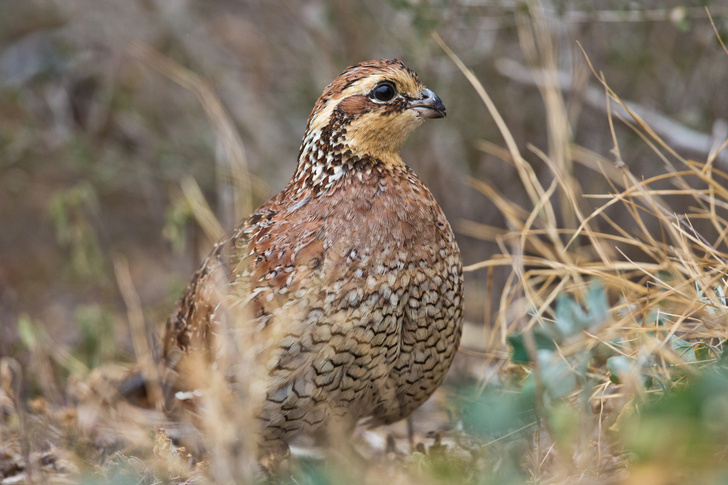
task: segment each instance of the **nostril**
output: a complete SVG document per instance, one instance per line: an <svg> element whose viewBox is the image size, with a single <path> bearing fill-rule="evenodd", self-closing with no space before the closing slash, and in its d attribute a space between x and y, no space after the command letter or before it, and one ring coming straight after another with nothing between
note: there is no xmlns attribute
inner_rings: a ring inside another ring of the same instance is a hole
<svg viewBox="0 0 728 485"><path fill-rule="evenodd" d="M425 88L418 94L420 94L419 98L409 101L408 107L416 109L420 118L441 118L445 117L445 106L441 100L432 90Z"/></svg>

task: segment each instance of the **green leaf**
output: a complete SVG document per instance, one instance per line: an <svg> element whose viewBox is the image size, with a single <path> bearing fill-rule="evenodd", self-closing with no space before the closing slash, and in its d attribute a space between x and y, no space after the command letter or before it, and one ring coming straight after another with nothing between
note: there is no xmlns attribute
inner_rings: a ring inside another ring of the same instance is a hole
<svg viewBox="0 0 728 485"><path fill-rule="evenodd" d="M175 253L181 253L185 247L186 239L186 229L187 225L193 216L192 211L189 205L183 198L180 198L168 206L165 215L165 224L163 230L163 236L171 243Z"/></svg>
<svg viewBox="0 0 728 485"><path fill-rule="evenodd" d="M572 336L588 326L588 317L579 304L571 297L567 295L560 295L557 300L555 314L555 325L559 332L564 336Z"/></svg>
<svg viewBox="0 0 728 485"><path fill-rule="evenodd" d="M511 434L516 431L524 436L529 434L529 430L525 428L528 424L534 423L535 417L535 397L534 386L529 383L529 379L524 380L520 387L504 385L496 386L488 386L482 393L474 389L457 396L463 410L462 421L465 430L483 437L496 438Z"/></svg>
<svg viewBox="0 0 728 485"><path fill-rule="evenodd" d="M728 400L728 376L725 369L718 369L711 367L686 377L681 385L673 386L669 391L647 395L640 407L640 412L633 414L623 428L623 438L627 451L634 454L637 460L650 460L656 463L670 463L671 467L679 463L690 467L711 466L715 464L715 457L725 450L726 442L725 431L728 424L728 411L725 404ZM694 483L726 483L723 481L711 481L693 480Z"/></svg>
<svg viewBox="0 0 728 485"><path fill-rule="evenodd" d="M23 314L18 317L17 327L18 335L24 346L28 349L33 349L37 347L38 343L36 325L27 314Z"/></svg>
<svg viewBox="0 0 728 485"><path fill-rule="evenodd" d="M714 287L714 292L723 306L728 306L727 298L726 297L726 293L723 287L717 285L717 286ZM724 279L724 283L725 285L725 280ZM728 284L726 284L727 288Z"/></svg>
<svg viewBox="0 0 728 485"><path fill-rule="evenodd" d="M515 333L507 336L507 341L513 350L511 360L515 363L527 363L531 362L528 350L526 346L524 333ZM557 347L553 337L545 330L541 328L537 328L532 332L537 351L544 349L549 350L553 350Z"/></svg>
<svg viewBox="0 0 728 485"><path fill-rule="evenodd" d="M593 280L585 296L586 312L571 296L565 295L561 295L557 300L555 314L555 326L563 336L573 336L582 331L599 325L609 318L609 307L607 295L603 284L598 280Z"/></svg>
<svg viewBox="0 0 728 485"><path fill-rule="evenodd" d="M718 354L714 348L704 342L699 342L695 344L694 348L696 359L699 361L707 361L713 359L714 356Z"/></svg>
<svg viewBox="0 0 728 485"><path fill-rule="evenodd" d="M579 410L574 408L574 405L568 401L561 401L548 410L548 419L554 434L554 438L561 448L570 452L577 442L579 430Z"/></svg>
<svg viewBox="0 0 728 485"><path fill-rule="evenodd" d="M569 365L564 361L562 357L555 352L550 350L538 350L538 357L540 370L545 393L553 400L560 399L567 396L577 389L577 379L575 374Z"/></svg>
<svg viewBox="0 0 728 485"><path fill-rule="evenodd" d="M88 305L79 305L75 311L75 319L81 335L81 340L78 345L77 352L79 359L89 368L97 367L102 363L112 358L116 350L117 343L114 333L114 321L112 312L95 303Z"/></svg>
<svg viewBox="0 0 728 485"><path fill-rule="evenodd" d="M607 368L610 372L610 379L613 383L617 384L621 384L620 376L633 371L629 360L626 356L622 355L618 355L607 359Z"/></svg>
<svg viewBox="0 0 728 485"><path fill-rule="evenodd" d="M684 33L689 31L691 27L691 24L687 16L687 12L685 6L680 6L672 9L669 14L669 18L678 31Z"/></svg>
<svg viewBox="0 0 728 485"><path fill-rule="evenodd" d="M716 306L707 296L698 282L696 280L695 285L697 294L700 301L705 303L709 306L707 308L713 316L717 316L721 314L725 313L725 309ZM720 285L713 286L713 292L717 299L718 303L723 306L728 306L727 303L725 291Z"/></svg>
<svg viewBox="0 0 728 485"><path fill-rule="evenodd" d="M588 309L589 320L589 325L592 327L601 324L609 318L609 304L607 294L603 284L598 280L592 280L590 283L590 287L585 298L586 305Z"/></svg>
<svg viewBox="0 0 728 485"><path fill-rule="evenodd" d="M672 348L679 357L685 362L695 362L698 360L695 351L695 346L694 344L681 339L674 336L670 337L670 343Z"/></svg>
<svg viewBox="0 0 728 485"><path fill-rule="evenodd" d="M70 265L76 275L84 278L93 277L103 277L105 273L105 261L96 232L95 225L100 211L98 199L95 189L90 182L84 181L70 188L58 190L50 200L48 210L56 230L56 239L59 245L70 252Z"/></svg>

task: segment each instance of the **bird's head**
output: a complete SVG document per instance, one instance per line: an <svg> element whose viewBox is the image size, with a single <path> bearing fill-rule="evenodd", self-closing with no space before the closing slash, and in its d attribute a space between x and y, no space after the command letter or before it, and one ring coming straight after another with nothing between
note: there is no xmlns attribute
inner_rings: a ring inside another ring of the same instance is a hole
<svg viewBox="0 0 728 485"><path fill-rule="evenodd" d="M301 148L301 155L323 153L347 153L355 156L375 159L388 163L400 160L399 153L404 143L413 130L427 119L444 118L446 113L445 106L439 97L420 82L416 74L405 66L399 59L366 61L349 67L324 90L308 119L307 132Z"/></svg>

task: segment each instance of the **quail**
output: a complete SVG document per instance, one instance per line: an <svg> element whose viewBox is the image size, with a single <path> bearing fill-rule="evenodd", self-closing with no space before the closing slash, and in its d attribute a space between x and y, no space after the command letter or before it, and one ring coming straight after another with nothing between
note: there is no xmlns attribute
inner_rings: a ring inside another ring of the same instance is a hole
<svg viewBox="0 0 728 485"><path fill-rule="evenodd" d="M287 186L236 227L229 238L217 244L185 289L165 327L163 354L168 366L177 367L192 355L206 355L207 361L216 359L214 349L227 327L247 333L259 349L254 360L255 371L262 371L265 392L257 411L261 447L270 448L291 443L297 436L316 434L335 424L351 430L356 423L387 424L407 417L433 393L443 381L457 351L462 330L463 282L461 257L453 232L438 203L420 178L403 161L400 152L407 137L426 120L446 117L442 99L421 83L415 73L397 59L367 61L349 67L324 90L310 114L294 174Z"/></svg>

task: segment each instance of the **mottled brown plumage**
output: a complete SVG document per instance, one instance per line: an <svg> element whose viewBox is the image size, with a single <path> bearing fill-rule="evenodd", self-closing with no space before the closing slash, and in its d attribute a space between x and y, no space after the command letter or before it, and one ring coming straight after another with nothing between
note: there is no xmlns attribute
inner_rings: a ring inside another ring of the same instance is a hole
<svg viewBox="0 0 728 485"><path fill-rule="evenodd" d="M237 315L225 324L245 333L256 348L256 365L265 372L266 396L259 412L263 447L278 446L300 435L317 433L335 424L349 428L362 419L372 424L390 423L408 416L440 386L458 348L462 321L462 263L450 225L429 190L398 154L408 135L427 118L443 118L446 110L439 98L421 84L414 73L397 60L378 60L353 65L324 90L309 118L295 174L287 187L241 223L228 240L218 244L188 285L166 327L163 352L168 365L175 367L191 353L213 349L222 319Z"/></svg>

